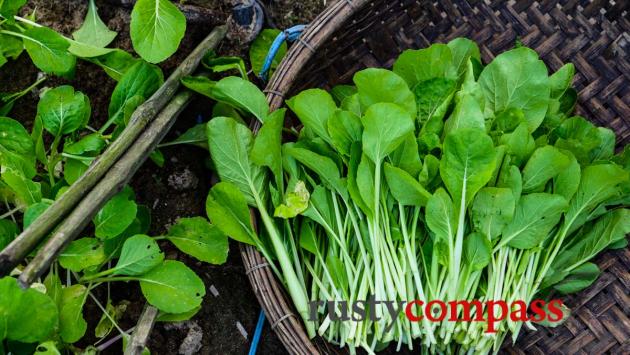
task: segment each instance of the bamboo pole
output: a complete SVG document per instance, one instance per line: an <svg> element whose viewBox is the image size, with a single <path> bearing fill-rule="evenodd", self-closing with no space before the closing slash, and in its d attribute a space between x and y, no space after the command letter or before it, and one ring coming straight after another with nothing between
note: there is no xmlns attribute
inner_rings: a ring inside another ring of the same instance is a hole
<svg viewBox="0 0 630 355"><path fill-rule="evenodd" d="M124 355L141 355L143 352L150 334L158 315L158 310L150 305L146 304L144 309L132 335L124 351Z"/></svg>
<svg viewBox="0 0 630 355"><path fill-rule="evenodd" d="M56 229L19 276L18 280L23 287L27 287L46 271L59 254L89 223L107 201L124 187L173 125L181 111L186 107L193 95L192 91L184 90L175 96L172 100L141 135L133 146L127 151L123 157L112 166L104 177L79 203L68 216Z"/></svg>
<svg viewBox="0 0 630 355"><path fill-rule="evenodd" d="M208 50L215 48L226 33L227 27L223 25L215 28L195 49L168 78L162 86L145 102L137 108L131 117L129 124L122 133L73 185L39 217L0 253L0 276L8 275L40 242L81 200L101 179L110 170L112 166L133 143L149 123L171 99L179 87L181 78L192 73ZM81 221L82 225L87 222Z"/></svg>

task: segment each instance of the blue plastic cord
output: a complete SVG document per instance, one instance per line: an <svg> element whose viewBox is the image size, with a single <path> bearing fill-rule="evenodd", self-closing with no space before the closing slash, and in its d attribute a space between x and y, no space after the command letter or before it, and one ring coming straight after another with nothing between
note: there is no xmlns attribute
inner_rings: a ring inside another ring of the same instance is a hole
<svg viewBox="0 0 630 355"><path fill-rule="evenodd" d="M292 27L283 31L277 35L272 44L267 54L262 68L259 74L259 77L266 81L270 69L273 61L282 44L286 41L292 42L296 40L305 29L306 25L296 25Z"/></svg>
<svg viewBox="0 0 630 355"><path fill-rule="evenodd" d="M252 341L248 355L255 355L257 351L257 349L261 336L265 320L265 315L263 310L261 310L259 316Z"/></svg>

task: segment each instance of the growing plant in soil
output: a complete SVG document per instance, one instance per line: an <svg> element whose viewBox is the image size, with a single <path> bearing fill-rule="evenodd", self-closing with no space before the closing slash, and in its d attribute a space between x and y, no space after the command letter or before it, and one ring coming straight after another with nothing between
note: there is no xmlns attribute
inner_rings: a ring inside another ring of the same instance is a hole
<svg viewBox="0 0 630 355"><path fill-rule="evenodd" d="M181 75L191 72L206 51L216 45L225 32L224 28L212 33L165 83L160 68L146 61L157 63L169 57L177 48L185 28L184 16L168 1L137 1L132 16L132 40L143 61L119 49L105 48L117 34L105 26L98 16L94 2L90 1L84 25L70 39L36 23L34 15L27 18L16 16L24 1L1 5L0 44L2 51L0 65L6 63L5 57L17 58L24 47L38 69L53 75L73 76L77 56L100 66L118 82L111 95L108 120L98 129L90 125L91 107L87 96L68 85L42 90L33 127L30 133L19 122L8 117L0 117L0 195L5 209L0 218L0 250L5 249L21 231L25 230L67 193L110 145L130 132L126 127L131 125L134 136L124 139L130 143L161 108L175 116L190 99L190 93L176 96L171 105L166 104L174 93ZM124 330L116 323L126 308L125 303L113 304L109 291L111 282L138 282L146 301L160 311L159 321L180 321L192 317L199 309L205 290L203 282L191 269L179 261L165 260L158 244L160 240L168 241L181 251L201 261L216 264L225 262L228 248L227 237L204 218L182 218L163 236L146 236L150 223L150 209L135 202L134 192L128 187L108 201L92 219L92 224L82 237L70 242L40 280L32 280L30 276L19 283L13 276L24 276L21 265L0 280L3 296L0 300L0 352L13 352L28 348L35 352L84 351L73 346L89 331L82 312L86 302L94 302L103 314L94 332L97 338L105 338L115 329L119 335L106 342L105 347L121 336L126 343L131 330ZM17 93L3 95L2 115L8 116L17 99L44 80L40 79L31 87ZM98 287L107 289L105 299L95 296ZM27 259L40 257L41 249L37 247ZM164 31L165 26L174 27L173 31ZM152 132L160 138L165 132ZM46 230L51 233L56 221ZM167 117L166 122L172 124L173 118ZM91 346L86 351L91 352L97 349ZM30 264L24 271L30 273ZM151 97L153 102L144 104Z"/></svg>

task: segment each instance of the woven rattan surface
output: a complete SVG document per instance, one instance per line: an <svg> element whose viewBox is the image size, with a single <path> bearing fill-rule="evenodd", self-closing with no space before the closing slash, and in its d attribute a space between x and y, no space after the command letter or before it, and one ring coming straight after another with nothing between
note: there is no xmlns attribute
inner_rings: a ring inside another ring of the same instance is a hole
<svg viewBox="0 0 630 355"><path fill-rule="evenodd" d="M267 87L268 97L273 109L282 105L283 99L304 88L318 87L329 88L336 84L350 82L354 73L366 67L390 67L402 50L409 48L423 48L435 42L444 42L456 37L468 37L479 43L483 60L488 63L495 55L513 47L517 40L537 51L552 71L564 63L573 62L577 71L573 85L579 93L577 112L600 125L610 127L616 132L619 146L630 142L630 0L494 1L390 1L341 0L334 3L311 23L299 42L292 47ZM566 323L556 328L523 333L516 345L506 345L502 352L516 354L630 354L630 249L606 252L595 261L603 271L600 278L589 288L565 299L573 313ZM297 318L285 315L291 312L290 303L267 267L259 267L248 274L259 300L265 309L280 338L291 353L307 354L333 351L334 347L322 345L315 346L308 340ZM253 247L243 247L243 259L248 269L265 262Z"/></svg>

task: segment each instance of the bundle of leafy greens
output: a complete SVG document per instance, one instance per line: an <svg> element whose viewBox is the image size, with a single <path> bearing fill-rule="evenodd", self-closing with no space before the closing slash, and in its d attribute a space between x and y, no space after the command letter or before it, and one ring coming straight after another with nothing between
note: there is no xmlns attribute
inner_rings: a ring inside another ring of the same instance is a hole
<svg viewBox="0 0 630 355"><path fill-rule="evenodd" d="M628 149L614 156L615 136L610 129L597 127L583 117L571 115L578 95L570 85L575 72L572 64L565 65L551 75L535 51L521 46L501 54L484 67L476 43L466 39L456 39L451 42L403 52L390 70L373 68L355 73L352 85L336 86L329 92L317 88L303 91L286 102L303 126L300 131L284 128L285 108L270 113L263 94L253 84L233 76L217 82L191 76L182 81L188 87L234 109L207 123L208 148L221 181L210 190L207 202L207 215L224 233L241 242L258 247L288 291L311 336L318 334L353 351L360 347L372 353L391 342L410 347L416 338L431 352L496 352L510 332L515 341L523 324L534 329L532 322L513 321L510 317L491 325L497 333L488 332L487 322L410 322L402 313L393 319L383 303L367 310L372 316L354 322L337 318L343 310L331 303L319 303L316 322L309 320L309 301L362 301L371 295L387 301L431 300L458 301L521 300L528 304L536 297L549 297L552 292L567 294L586 288L601 272L590 260L603 250L627 246L626 233L630 232L629 194L630 190L630 163ZM244 125L241 115L251 115L263 124L256 136ZM258 231L250 219L249 206L258 210ZM473 309L473 316L487 315L489 308Z"/></svg>

